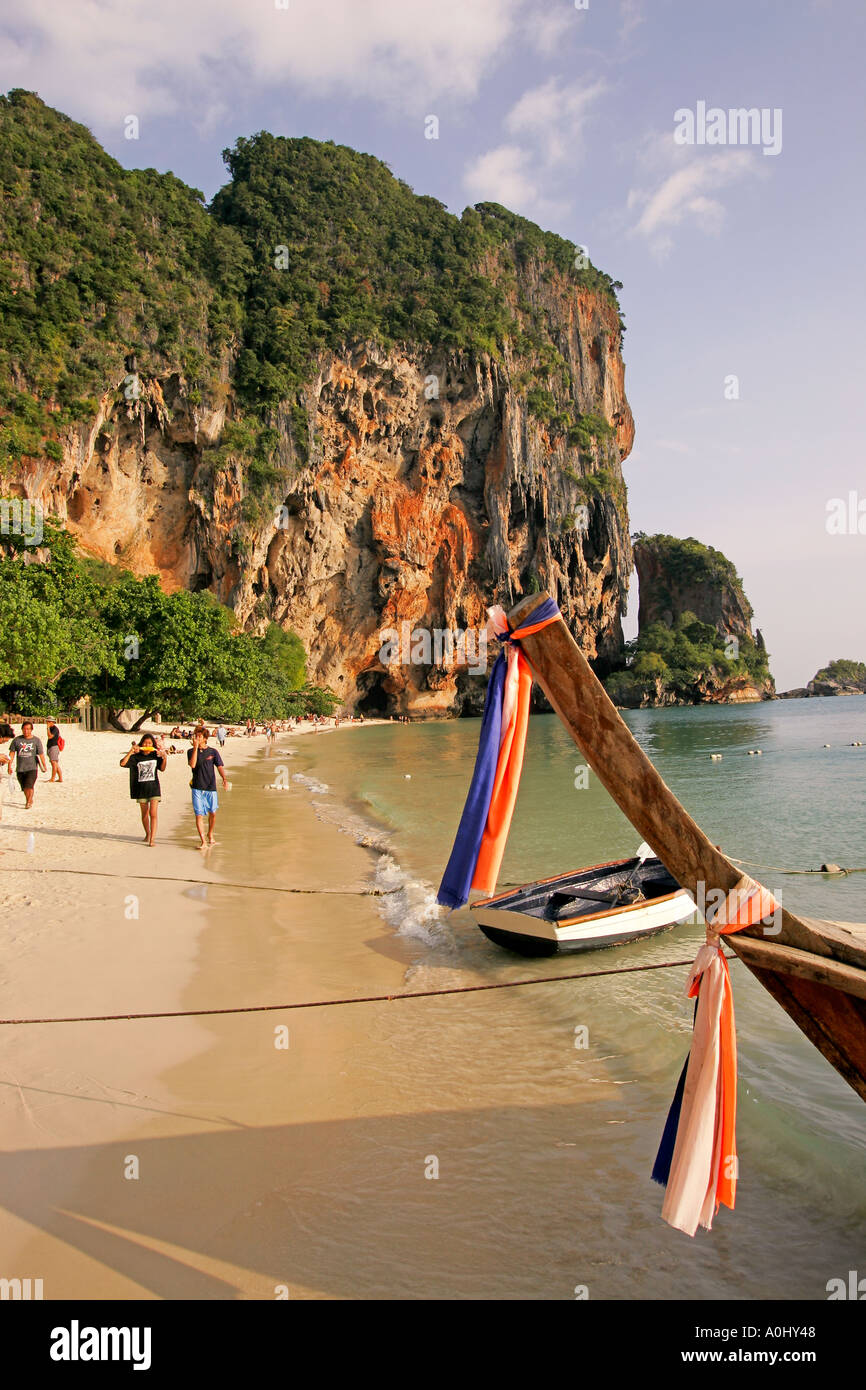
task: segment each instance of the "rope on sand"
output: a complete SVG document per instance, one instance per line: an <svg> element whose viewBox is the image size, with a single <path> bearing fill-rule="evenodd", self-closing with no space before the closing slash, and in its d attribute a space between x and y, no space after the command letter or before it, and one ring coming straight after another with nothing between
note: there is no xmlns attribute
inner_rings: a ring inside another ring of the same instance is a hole
<svg viewBox="0 0 866 1390"><path fill-rule="evenodd" d="M330 889L287 887L171 876L127 873L122 874L57 866L50 867L38 866L4 866L4 872L75 874L85 876L96 876L120 879L134 879L143 881L188 883L199 886L235 888L253 891L302 895L386 896L396 893L401 889L360 888ZM818 874L845 875L866 872L866 867L846 867L828 863L819 868L793 869L750 861L726 855L734 863L789 875L811 875ZM523 886L518 884L502 883L503 888Z"/></svg>
<svg viewBox="0 0 866 1390"><path fill-rule="evenodd" d="M127 880L137 880L151 882L172 882L219 888L236 888L254 891L303 895L328 895L385 896L400 891L399 889L361 888L344 888L330 889L287 887L160 875L151 875L128 873L121 874L102 871L60 867L4 866L4 872L74 874L84 876L96 876Z"/></svg>
<svg viewBox="0 0 866 1390"><path fill-rule="evenodd" d="M341 998L325 1000L238 1007L74 1017L44 1018L0 1019L0 1026L143 1020L170 1018L189 1018L209 1016L246 1014L385 1002L516 988L617 975L691 966L694 962L690 959L600 970L548 977L453 987L395 994ZM737 956L727 955L727 960L736 960Z"/></svg>

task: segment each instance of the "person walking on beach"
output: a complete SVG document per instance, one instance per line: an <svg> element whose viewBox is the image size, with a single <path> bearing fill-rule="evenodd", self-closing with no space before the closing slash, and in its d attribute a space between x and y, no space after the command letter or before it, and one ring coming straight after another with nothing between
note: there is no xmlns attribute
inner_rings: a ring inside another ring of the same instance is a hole
<svg viewBox="0 0 866 1390"><path fill-rule="evenodd" d="M22 733L10 743L9 752L15 760L17 780L25 796L25 809L32 809L38 767L45 773L47 769L42 741L33 734L33 724L30 720L22 722ZM10 760L9 776L12 772L12 764Z"/></svg>
<svg viewBox="0 0 866 1390"><path fill-rule="evenodd" d="M224 747L227 735L224 725L221 720L215 730L215 733L220 749Z"/></svg>
<svg viewBox="0 0 866 1390"><path fill-rule="evenodd" d="M0 718L0 769L5 767L11 774L12 759L7 753L2 751L5 744L9 742L14 736L14 729L8 721L8 716L4 714ZM0 819L2 819L2 789L4 784L2 778L2 772L0 772Z"/></svg>
<svg viewBox="0 0 866 1390"><path fill-rule="evenodd" d="M222 756L216 749L208 747L208 733L206 729L195 733L192 748L187 755L192 773L192 804L202 849L214 844L214 831L215 819L218 808L218 796L216 786L216 773L218 769L224 789L228 787ZM206 817L208 834L205 840L205 823Z"/></svg>
<svg viewBox="0 0 866 1390"><path fill-rule="evenodd" d="M5 768L11 772L12 759L10 755L0 750L0 769ZM0 772L0 821L2 821L2 786L3 788L2 772Z"/></svg>
<svg viewBox="0 0 866 1390"><path fill-rule="evenodd" d="M161 790L158 773L166 770L167 758L164 749L158 748L153 735L144 734L139 744L133 741L131 748L120 761L120 767L129 767L130 797L138 803L144 832L144 839L149 848L153 846L158 820L158 807L161 796Z"/></svg>
<svg viewBox="0 0 866 1390"><path fill-rule="evenodd" d="M49 761L51 765L51 774L50 781L63 783L63 775L60 763L60 756L64 743L60 730L57 724L49 720L46 724L47 735L46 748Z"/></svg>

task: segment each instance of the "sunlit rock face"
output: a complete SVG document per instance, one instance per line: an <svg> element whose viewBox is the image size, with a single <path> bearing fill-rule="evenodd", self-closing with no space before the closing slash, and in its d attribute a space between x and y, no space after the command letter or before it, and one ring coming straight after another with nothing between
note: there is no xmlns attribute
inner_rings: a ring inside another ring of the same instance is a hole
<svg viewBox="0 0 866 1390"><path fill-rule="evenodd" d="M251 631L275 622L294 628L307 646L309 679L332 686L349 708L434 717L478 709L484 692L476 649L487 607L545 588L554 595L584 651L603 675L622 660L621 623L632 553L621 464L632 447L634 426L624 391L619 283L590 263L587 251L491 202L453 214L435 199L416 194L375 157L326 141L256 134L223 153L231 177L210 203L171 174L121 168L86 130L30 93L0 95L0 275L8 308L0 322L0 456L6 494L43 502L93 556L140 574L157 573L165 587L211 591ZM382 663L386 633L400 632L399 659Z"/></svg>
<svg viewBox="0 0 866 1390"><path fill-rule="evenodd" d="M605 419L613 433L580 449L532 413L523 383L528 365L509 350L501 357L361 345L319 359L303 394L311 443L306 458L299 454L288 408L278 419L283 486L251 521L242 459L209 463L208 446L219 445L231 399L228 363L216 398L190 404L182 375L142 380L139 399L124 401L116 383L108 383L94 421L65 435L63 462L25 465L18 481L65 521L87 552L140 573L157 572L167 588L211 589L249 629L271 620L295 628L309 650L309 678L337 690L350 709L431 717L479 710L484 691L477 646L490 603L508 607L526 592L545 587L554 595L584 652L604 674L622 654L621 620L632 558L621 466L632 445L635 426L625 397L618 316L608 299L558 283L556 275L524 285L521 292L543 299L570 376L564 398L574 413ZM380 654L389 629L409 636L394 661L383 662Z"/></svg>

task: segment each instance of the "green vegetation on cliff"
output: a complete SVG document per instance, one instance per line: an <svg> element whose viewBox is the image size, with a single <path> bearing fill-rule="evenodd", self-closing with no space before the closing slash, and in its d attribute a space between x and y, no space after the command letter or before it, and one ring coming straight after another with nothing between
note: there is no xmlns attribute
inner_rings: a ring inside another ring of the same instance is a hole
<svg viewBox="0 0 866 1390"><path fill-rule="evenodd" d="M615 282L591 266L576 268L576 246L491 202L467 208L459 219L433 197L417 195L376 158L330 142L279 137L262 132L222 152L232 180L212 200L211 215L243 237L250 263L236 385L243 401L263 409L294 398L307 380L316 355L354 341L372 340L383 346L409 342L499 355L507 339L518 340L545 375L566 366L541 317L524 301L515 308L518 271L534 261L549 276L553 268L569 283L598 290L616 304Z"/></svg>
<svg viewBox="0 0 866 1390"><path fill-rule="evenodd" d="M141 371L156 375L178 369L193 385L215 374L219 350L239 332L247 250L236 234L207 215L201 194L171 175L150 170L122 170L85 128L46 106L32 93L16 91L0 99L0 467L25 455L59 458L56 434L64 425L93 418L98 397L124 379L124 354L136 352Z"/></svg>
<svg viewBox="0 0 866 1390"><path fill-rule="evenodd" d="M38 561L11 537L0 536L0 707L39 715L69 705L84 695L115 712L129 707L170 716L205 714L233 719L286 716L304 713L330 713L337 702L331 692L305 685L306 656L299 637L271 623L262 638L237 632L235 616L207 593L163 592L155 576L140 578L78 555L70 536L46 521L43 550Z"/></svg>
<svg viewBox="0 0 866 1390"><path fill-rule="evenodd" d="M732 639L720 634L712 624L700 622L693 613L686 612L679 615L669 629L663 622L652 623L625 647L627 669L608 677L608 691L623 704L650 698L658 691L657 682L661 682L664 690L680 701L689 702L700 699L701 690L741 677L751 677L758 686L770 679L767 652L749 638Z"/></svg>
<svg viewBox="0 0 866 1390"><path fill-rule="evenodd" d="M866 693L866 663L845 659L835 659L816 673L811 684L819 682L834 682L844 687L860 688Z"/></svg>
<svg viewBox="0 0 866 1390"><path fill-rule="evenodd" d="M401 342L500 355L509 341L529 365L527 388L567 397L572 383L545 313L529 304L519 289L520 275L596 291L617 308L617 282L581 260L573 244L490 202L455 216L434 198L417 195L378 159L329 142L256 134L223 152L231 180L205 209L202 195L170 174L121 168L86 130L26 91L0 96L0 469L25 457L62 457L58 434L68 424L90 421L106 390L123 403L124 357L134 352L142 379L178 372L191 404L226 398L237 428L231 444L252 498L266 499L290 461L276 450L278 413L287 420L301 460L310 446L303 392L322 351L372 339L385 347ZM606 421L566 411L560 425L585 447L610 428Z"/></svg>
<svg viewBox="0 0 866 1390"><path fill-rule="evenodd" d="M644 544L653 551L666 578L679 590L704 587L719 589L727 588L740 599L745 618L751 620L752 608L745 596L743 582L734 565L723 553L691 537L681 539L664 533L649 537L638 531L632 538L635 545Z"/></svg>
<svg viewBox="0 0 866 1390"><path fill-rule="evenodd" d="M616 703L631 705L678 702L687 703L724 697L725 688L733 683L747 681L763 692L773 690L768 658L761 636L751 636L752 610L735 567L725 555L691 537L682 539L666 535L647 537L640 532L633 537L641 584L641 625L638 637L624 647L625 668L612 674L605 683ZM684 604L694 603L702 617Z"/></svg>

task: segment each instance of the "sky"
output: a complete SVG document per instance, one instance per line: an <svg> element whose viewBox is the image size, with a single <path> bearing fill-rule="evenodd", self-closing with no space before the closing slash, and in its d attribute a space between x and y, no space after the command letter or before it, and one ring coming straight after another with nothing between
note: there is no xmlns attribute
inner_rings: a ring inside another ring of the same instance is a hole
<svg viewBox="0 0 866 1390"><path fill-rule="evenodd" d="M257 130L332 140L378 156L418 192L435 196L455 212L482 200L497 201L587 248L592 262L624 284L626 390L636 421L636 444L625 466L632 530L696 537L733 559L762 628L779 690L802 685L833 657L866 660L866 480L862 436L864 385L864 81L866 6L851 0L423 0L65 0L5 0L0 20L0 88L24 87L87 126L123 165L172 171L210 198L227 178L220 151ZM763 120L745 131L728 112L755 108ZM625 635L636 632L637 586L633 584Z"/></svg>

